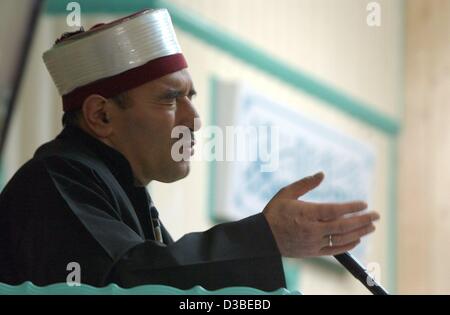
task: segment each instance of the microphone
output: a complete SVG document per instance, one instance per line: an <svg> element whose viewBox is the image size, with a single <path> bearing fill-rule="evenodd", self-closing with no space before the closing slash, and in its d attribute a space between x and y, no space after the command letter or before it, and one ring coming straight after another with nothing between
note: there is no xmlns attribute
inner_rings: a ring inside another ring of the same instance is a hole
<svg viewBox="0 0 450 315"><path fill-rule="evenodd" d="M366 269L362 266L360 262L349 253L345 251L345 253L333 256L341 264L357 279L374 295L389 295L389 293L369 275Z"/></svg>

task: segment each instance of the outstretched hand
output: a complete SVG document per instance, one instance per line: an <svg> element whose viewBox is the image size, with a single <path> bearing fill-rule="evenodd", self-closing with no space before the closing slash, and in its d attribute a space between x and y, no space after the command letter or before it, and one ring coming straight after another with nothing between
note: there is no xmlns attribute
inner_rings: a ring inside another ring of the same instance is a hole
<svg viewBox="0 0 450 315"><path fill-rule="evenodd" d="M360 243L360 239L364 236L375 231L374 221L379 220L379 215L375 212L360 212L367 208L367 203L360 201L341 203L316 203L297 200L303 195L319 186L325 176L322 172L313 176L304 178L281 189L264 208L263 213L270 226L275 239L282 256L298 258L331 255L336 255L350 250Z"/></svg>

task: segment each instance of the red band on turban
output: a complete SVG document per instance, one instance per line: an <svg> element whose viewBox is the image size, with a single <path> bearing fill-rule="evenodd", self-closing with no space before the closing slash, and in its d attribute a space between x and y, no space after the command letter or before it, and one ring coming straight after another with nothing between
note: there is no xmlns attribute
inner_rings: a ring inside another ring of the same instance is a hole
<svg viewBox="0 0 450 315"><path fill-rule="evenodd" d="M182 54L176 54L152 60L141 66L134 68L113 76L99 80L78 88L63 96L63 108L65 112L80 109L85 99L90 95L97 94L107 98L113 97L121 93L139 86L148 82L159 78L171 73L187 68L187 62Z"/></svg>

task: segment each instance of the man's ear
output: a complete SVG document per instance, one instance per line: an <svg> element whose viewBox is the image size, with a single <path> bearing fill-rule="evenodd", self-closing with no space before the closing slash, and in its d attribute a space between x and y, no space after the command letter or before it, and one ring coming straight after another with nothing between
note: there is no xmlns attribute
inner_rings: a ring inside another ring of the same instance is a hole
<svg viewBox="0 0 450 315"><path fill-rule="evenodd" d="M82 109L82 113L86 127L95 135L100 138L106 138L111 134L112 130L112 126L110 122L111 116L109 102L107 99L100 95L93 94L86 98L83 103Z"/></svg>

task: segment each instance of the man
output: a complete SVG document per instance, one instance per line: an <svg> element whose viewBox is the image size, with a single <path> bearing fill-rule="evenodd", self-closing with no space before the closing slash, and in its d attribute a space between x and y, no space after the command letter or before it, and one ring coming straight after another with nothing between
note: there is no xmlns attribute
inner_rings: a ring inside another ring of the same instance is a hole
<svg viewBox="0 0 450 315"><path fill-rule="evenodd" d="M65 128L56 139L40 147L32 159L21 168L6 186L0 197L0 281L13 284L29 281L41 285L65 281L68 274L67 266L74 261L81 267L81 282L98 287L113 283L126 287L148 284L164 284L185 289L197 285L210 289L233 286L249 286L270 291L286 286L280 256L302 257L338 254L354 248L362 236L374 231L373 221L379 219L376 213L360 213L367 207L363 201L340 204L319 204L300 201L299 197L318 186L324 177L321 173L301 180L282 189L259 214L240 221L217 225L207 232L187 234L175 243L158 219L158 214L145 187L153 180L169 183L185 177L189 171L189 160L175 161L171 155L172 146L178 139L171 139L171 131L177 126L184 126L194 133L200 127L193 122L199 118L192 101L196 92L166 10L147 10L108 24L64 36L44 56L44 61L63 99ZM182 148L192 154L193 141Z"/></svg>

